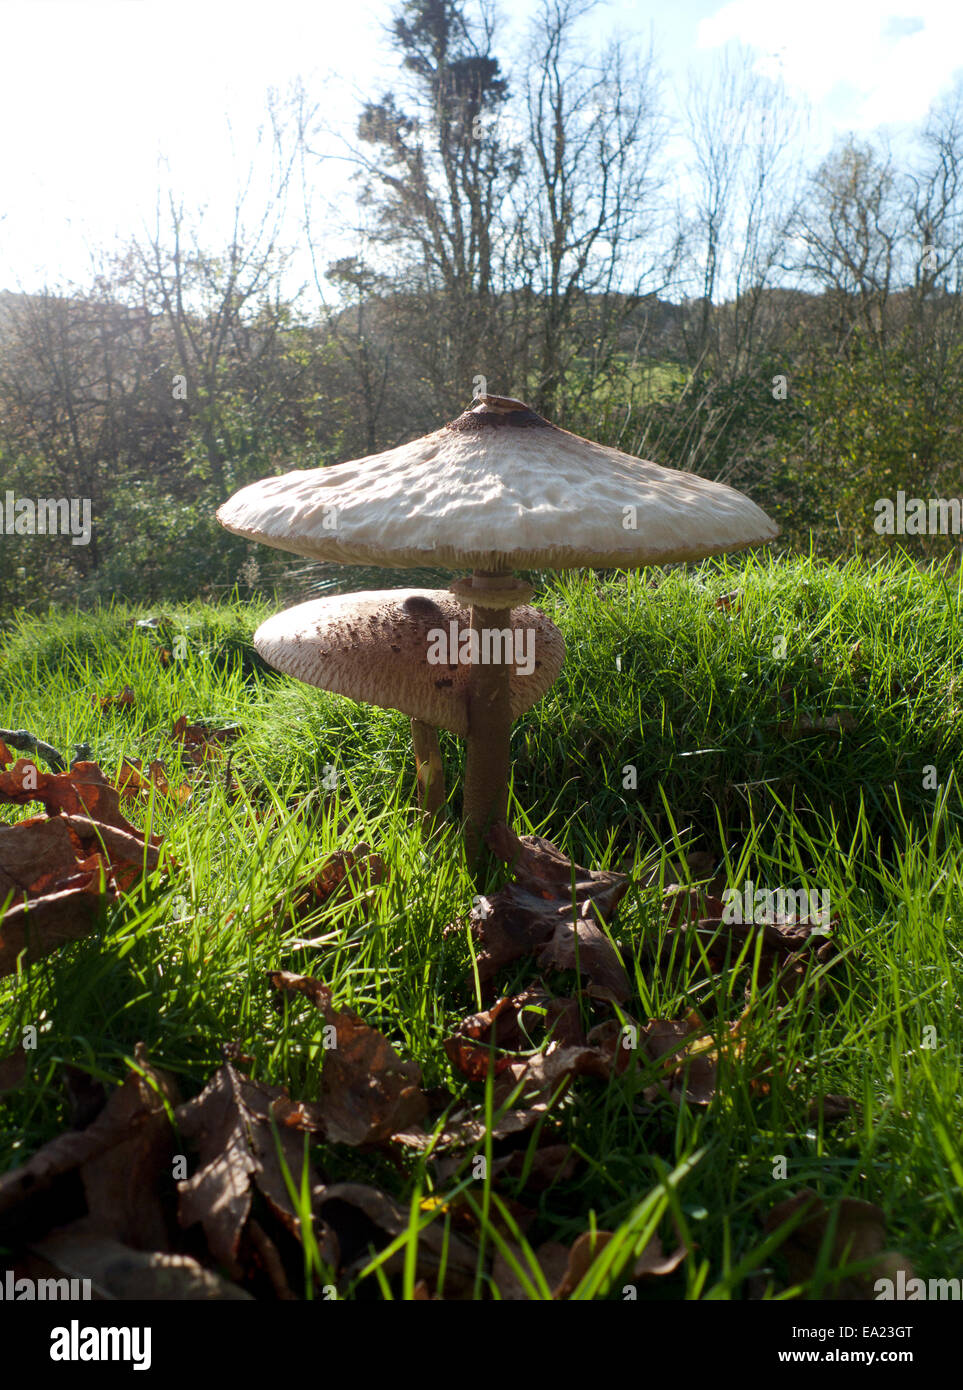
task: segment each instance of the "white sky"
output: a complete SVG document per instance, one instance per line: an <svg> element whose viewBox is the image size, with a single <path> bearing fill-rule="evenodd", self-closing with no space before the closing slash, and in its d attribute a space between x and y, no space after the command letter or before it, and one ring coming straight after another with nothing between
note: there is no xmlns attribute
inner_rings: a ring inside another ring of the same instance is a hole
<svg viewBox="0 0 963 1390"><path fill-rule="evenodd" d="M0 288L30 288L68 278L86 279L90 249L127 237L151 221L159 187L172 186L188 207L208 203L212 247L249 165L270 88L284 94L299 77L321 105L326 122L351 132L361 95L377 96L392 86L395 68L382 31L397 7L392 0L18 0L0 2ZM917 122L963 64L963 0L676 0L669 5L648 0L610 0L587 22L590 33L654 34L660 59L680 91L689 68L706 72L727 42L740 41L756 51L760 67L813 103L815 140L824 147L840 132ZM516 34L535 0L502 0ZM327 188L343 187L345 165L325 165Z"/></svg>
<svg viewBox="0 0 963 1390"><path fill-rule="evenodd" d="M708 48L736 39L760 50L760 69L783 80L810 100L825 123L837 130L869 130L883 124L918 121L963 65L963 4L956 0L799 0L728 0L698 24L699 47Z"/></svg>

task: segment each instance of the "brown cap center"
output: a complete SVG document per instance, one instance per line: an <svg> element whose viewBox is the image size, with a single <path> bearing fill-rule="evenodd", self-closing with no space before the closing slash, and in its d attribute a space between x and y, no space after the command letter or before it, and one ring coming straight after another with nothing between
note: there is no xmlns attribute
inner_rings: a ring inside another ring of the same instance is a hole
<svg viewBox="0 0 963 1390"><path fill-rule="evenodd" d="M549 422L523 402L516 399L486 394L476 397L472 406L455 420L448 422L446 428L461 432L471 432L498 427L525 428L539 427L553 428Z"/></svg>

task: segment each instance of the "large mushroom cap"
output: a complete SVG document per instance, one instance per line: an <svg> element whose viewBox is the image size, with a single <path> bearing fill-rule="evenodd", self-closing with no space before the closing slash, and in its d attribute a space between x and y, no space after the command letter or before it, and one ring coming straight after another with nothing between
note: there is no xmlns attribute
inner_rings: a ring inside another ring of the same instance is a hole
<svg viewBox="0 0 963 1390"><path fill-rule="evenodd" d="M468 731L467 698L470 666L456 659L450 664L432 664L427 657L434 646L428 634L442 629L450 638L452 621L460 634L470 628L470 612L445 590L409 589L353 593L309 601L270 617L254 633L254 645L262 657L276 669L323 689L384 708L398 710L425 723L465 737ZM532 672L523 675L516 664L510 664L510 695L512 720L528 709L552 686L563 664L565 651L561 633L546 616L531 606L519 606L506 616L505 627L534 633L527 650L535 657ZM458 641L448 644L449 655L457 657Z"/></svg>
<svg viewBox="0 0 963 1390"><path fill-rule="evenodd" d="M320 560L405 567L430 564L447 568L497 571L532 568L629 567L689 560L773 540L780 529L753 501L726 485L639 459L557 428L519 401L484 395L470 410L437 431L393 449L339 465L273 476L243 488L218 509L218 521L235 534Z"/></svg>

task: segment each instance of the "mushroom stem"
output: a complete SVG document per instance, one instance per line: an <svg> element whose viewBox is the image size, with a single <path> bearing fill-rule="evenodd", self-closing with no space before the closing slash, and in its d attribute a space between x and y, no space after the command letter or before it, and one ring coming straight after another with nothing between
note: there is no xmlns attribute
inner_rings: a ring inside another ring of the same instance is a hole
<svg viewBox="0 0 963 1390"><path fill-rule="evenodd" d="M494 825L506 822L510 763L511 710L510 705L510 662L483 659L502 655L502 642L483 643L482 631L511 628L511 609L482 607L473 603L471 607L471 630L479 635L471 640L480 660L471 664L468 687L468 728L464 784L464 828L469 867L477 876L481 871L487 847L486 834ZM513 576L475 570L472 577L473 586L488 590L513 586Z"/></svg>
<svg viewBox="0 0 963 1390"><path fill-rule="evenodd" d="M418 801L423 813L426 829L433 828L438 815L446 803L446 793L443 767L437 729L412 716L411 720L412 740L415 757Z"/></svg>

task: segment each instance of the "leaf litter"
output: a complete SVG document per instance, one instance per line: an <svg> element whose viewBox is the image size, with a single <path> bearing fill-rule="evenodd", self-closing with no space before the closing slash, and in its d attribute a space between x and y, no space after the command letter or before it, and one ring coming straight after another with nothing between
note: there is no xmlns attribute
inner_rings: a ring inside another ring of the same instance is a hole
<svg viewBox="0 0 963 1390"><path fill-rule="evenodd" d="M267 976L279 1005L313 1010L326 1041L316 1094L299 1097L244 1074L241 1047L225 1047L225 1060L193 1099L181 1104L172 1079L150 1065L140 1044L130 1076L107 1097L73 1068L75 1130L61 1135L0 1181L0 1240L18 1249L18 1269L32 1261L92 1278L104 1298L296 1298L304 1293L305 1220L320 1271L344 1292L376 1262L391 1279L404 1272L404 1251L378 1256L410 1229L410 1205L366 1182L328 1182L315 1165L317 1145L379 1152L404 1167L406 1154L424 1155L441 1183L456 1180L480 1145L494 1144L492 1181L541 1195L576 1173L579 1162L561 1128L572 1084L637 1074L641 1101L707 1107L717 1094L720 1058L742 1059L751 1012L711 1026L694 1007L682 1018L635 1021L620 1007L635 994L625 962L633 959L611 936L611 923L630 882L628 875L573 865L550 841L502 829L491 845L511 868L510 882L477 904L467 924L476 945L478 975L490 995L499 971L528 957L545 978L466 1017L442 1041L449 1066L472 1088L493 1084L491 1121L480 1098L425 1091L421 1069L353 1011L335 1006L331 989L316 978L277 969ZM78 762L65 772L44 773L0 744L0 799L16 806L40 800L47 815L0 827L0 890L21 897L0 925L0 971L13 969L90 930L102 904L158 864L160 837L143 835L120 812L120 799L161 795L185 804L190 787L173 788L163 763L125 758L115 786L94 763ZM726 922L722 901L706 891L672 887L665 893L663 952L698 950L719 971L747 941L760 944L764 978L802 988L806 956L828 965L836 951L829 924L775 920L747 925ZM469 1206L439 1198L422 1204L416 1263L417 1298L476 1297L480 1267L505 1299L528 1296L503 1253L479 1250ZM323 906L361 906L389 872L379 855L362 845L335 854L274 913L286 928ZM553 1299L570 1298L612 1234L590 1230L567 1246L545 1241L534 1255ZM818 1210L786 1240L784 1252L792 1281L812 1274L814 1244L836 1213L846 1234L856 1218L845 1203ZM222 751L238 731L191 724L182 715L171 732L199 767ZM852 1241L832 1244L831 1263L869 1254L898 1262L865 1212ZM667 1255L656 1235L628 1272L634 1280L674 1274L688 1253L683 1243ZM848 1097L821 1096L809 1107L812 1121L839 1122L855 1111ZM0 1064L0 1093L23 1084L28 1064L21 1048ZM579 996L553 994L546 978L572 971ZM186 1147L192 1170L174 1181L171 1160ZM519 1230L529 1226L535 1211L509 1198ZM797 1209L783 1204L770 1214L769 1231ZM521 1246L508 1244L515 1261L525 1269ZM844 1296L868 1296L858 1280Z"/></svg>

